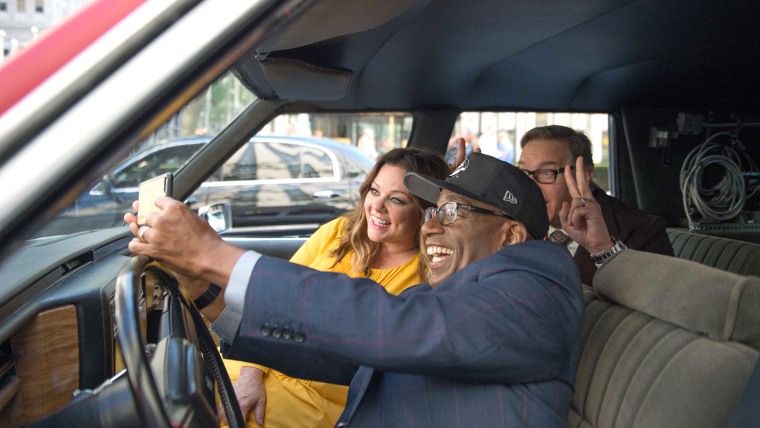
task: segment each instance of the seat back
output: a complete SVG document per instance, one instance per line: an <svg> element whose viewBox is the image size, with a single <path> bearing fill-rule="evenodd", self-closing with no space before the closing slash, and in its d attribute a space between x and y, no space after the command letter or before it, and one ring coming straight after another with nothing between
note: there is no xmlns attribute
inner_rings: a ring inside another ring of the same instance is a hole
<svg viewBox="0 0 760 428"><path fill-rule="evenodd" d="M714 427L726 425L751 372L760 348L760 278L742 276L681 259L626 249L600 269L594 280L595 289L585 289L586 311L584 319L583 344L569 420L573 427Z"/></svg>
<svg viewBox="0 0 760 428"><path fill-rule="evenodd" d="M760 244L713 236L691 233L687 229L677 228L669 228L667 232L675 253L676 257L694 261L724 270L744 275L751 275L760 276Z"/></svg>

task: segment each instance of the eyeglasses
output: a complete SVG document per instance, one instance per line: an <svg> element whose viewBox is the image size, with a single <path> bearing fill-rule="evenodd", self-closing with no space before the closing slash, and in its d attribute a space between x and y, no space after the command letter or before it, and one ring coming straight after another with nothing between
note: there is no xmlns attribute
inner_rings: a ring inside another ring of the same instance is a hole
<svg viewBox="0 0 760 428"><path fill-rule="evenodd" d="M557 169L539 169L531 171L523 169L520 169L524 172L529 176L533 175L534 179L538 182L544 184L551 184L556 182L557 175L565 172L565 167ZM575 167L571 165L571 171L575 169Z"/></svg>
<svg viewBox="0 0 760 428"><path fill-rule="evenodd" d="M474 212L494 215L506 218L511 220L515 220L514 218L506 214L469 205L465 205L457 202L446 202L438 208L434 207L430 207L425 210L425 222L429 221L437 213L440 224L444 226L449 225L455 222L457 218L458 209L461 208Z"/></svg>

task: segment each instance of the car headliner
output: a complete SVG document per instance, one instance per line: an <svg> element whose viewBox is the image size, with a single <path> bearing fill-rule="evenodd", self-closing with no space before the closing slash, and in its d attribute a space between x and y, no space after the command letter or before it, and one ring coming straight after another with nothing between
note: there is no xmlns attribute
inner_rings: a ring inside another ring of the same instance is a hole
<svg viewBox="0 0 760 428"><path fill-rule="evenodd" d="M668 0L595 0L573 1L543 0L385 0L354 0L350 2L329 0L318 2L289 27L266 39L237 63L237 69L248 86L262 98L311 100L319 108L334 109L385 110L444 109L466 110L505 109L549 111L587 111L610 112L625 106L756 110L760 104L760 89L753 81L760 71L760 34L756 26L760 19L760 9L754 1Z"/></svg>

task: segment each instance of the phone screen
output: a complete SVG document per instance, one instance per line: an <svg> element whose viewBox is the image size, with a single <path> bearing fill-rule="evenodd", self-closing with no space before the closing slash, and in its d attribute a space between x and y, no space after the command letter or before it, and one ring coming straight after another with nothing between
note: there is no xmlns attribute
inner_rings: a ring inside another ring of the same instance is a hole
<svg viewBox="0 0 760 428"><path fill-rule="evenodd" d="M144 225L148 214L159 211L155 204L155 200L161 196L171 196L172 191L173 177L171 173L167 173L162 175L152 178L141 183L139 187L139 197L138 195L139 208L137 218L138 225Z"/></svg>

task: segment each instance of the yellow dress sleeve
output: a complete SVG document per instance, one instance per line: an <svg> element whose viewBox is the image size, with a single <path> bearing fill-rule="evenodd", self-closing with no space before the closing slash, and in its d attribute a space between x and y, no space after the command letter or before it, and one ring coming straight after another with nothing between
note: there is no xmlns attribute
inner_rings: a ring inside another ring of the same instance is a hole
<svg viewBox="0 0 760 428"><path fill-rule="evenodd" d="M338 244L346 221L345 217L340 217L321 226L299 249L290 259L291 262L314 268L316 264L321 264L326 259L331 258L329 254Z"/></svg>

